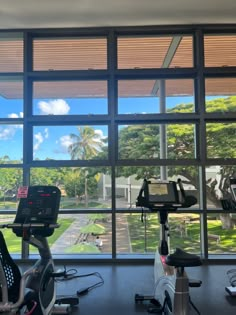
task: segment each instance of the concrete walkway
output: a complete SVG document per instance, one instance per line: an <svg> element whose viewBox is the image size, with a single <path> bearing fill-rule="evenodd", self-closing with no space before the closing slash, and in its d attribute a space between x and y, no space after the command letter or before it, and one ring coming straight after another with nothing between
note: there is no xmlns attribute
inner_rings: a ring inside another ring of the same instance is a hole
<svg viewBox="0 0 236 315"><path fill-rule="evenodd" d="M51 247L51 252L54 254L64 254L69 247L77 243L81 233L80 230L81 228L89 223L89 220L87 214L73 214L74 222L70 226L57 240ZM131 253L131 244L128 226L127 218L125 214L117 214L116 224L117 250L120 253ZM103 253L111 253L112 249L112 235L111 222L109 221L101 224L106 227L106 234L100 236L103 242L103 245L101 251ZM89 242L93 242L95 237L89 236L87 240Z"/></svg>
<svg viewBox="0 0 236 315"><path fill-rule="evenodd" d="M56 241L51 247L51 252L54 254L61 254L65 253L68 248L76 243L79 237L81 227L82 227L88 224L89 220L87 217L87 214L73 214L74 221L69 227ZM69 217L66 214L65 217Z"/></svg>

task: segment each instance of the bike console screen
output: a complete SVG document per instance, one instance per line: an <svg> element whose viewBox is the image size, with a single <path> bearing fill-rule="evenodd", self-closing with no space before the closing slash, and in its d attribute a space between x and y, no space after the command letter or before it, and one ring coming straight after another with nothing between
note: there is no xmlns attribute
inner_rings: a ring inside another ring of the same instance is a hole
<svg viewBox="0 0 236 315"><path fill-rule="evenodd" d="M181 206L179 199L179 196L176 182L172 181L151 180L147 180L145 179L142 186L138 196L136 205L139 206L143 206L151 209L158 208L176 208L177 206Z"/></svg>
<svg viewBox="0 0 236 315"><path fill-rule="evenodd" d="M149 203L177 203L178 201L178 195L176 195L176 189L175 185L172 184L174 183L158 183L148 182L148 195Z"/></svg>
<svg viewBox="0 0 236 315"><path fill-rule="evenodd" d="M30 225L35 226L36 224L41 225L46 227L52 224L56 224L58 215L60 202L61 192L57 187L53 186L28 186L25 195L19 196L20 198L14 224ZM49 228L45 228L40 231L37 228L37 233L40 234L50 235L53 229ZM14 231L21 234L20 230L17 227Z"/></svg>

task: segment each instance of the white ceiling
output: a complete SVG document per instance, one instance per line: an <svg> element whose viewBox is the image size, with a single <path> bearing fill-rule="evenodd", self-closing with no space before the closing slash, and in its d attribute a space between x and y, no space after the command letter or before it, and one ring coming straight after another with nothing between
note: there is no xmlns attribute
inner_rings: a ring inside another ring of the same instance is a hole
<svg viewBox="0 0 236 315"><path fill-rule="evenodd" d="M0 0L0 29L13 29L75 27L131 26L146 25L164 25L187 24L226 23L236 23L236 0L117 0L119 1L111 0Z"/></svg>

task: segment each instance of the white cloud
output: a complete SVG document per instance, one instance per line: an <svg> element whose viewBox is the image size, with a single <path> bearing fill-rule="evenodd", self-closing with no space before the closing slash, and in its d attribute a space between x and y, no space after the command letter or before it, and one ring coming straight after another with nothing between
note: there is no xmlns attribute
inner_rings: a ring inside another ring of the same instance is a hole
<svg viewBox="0 0 236 315"><path fill-rule="evenodd" d="M43 101L41 101L38 103L38 107L41 115L67 115L70 110L70 108L68 104L62 99L58 99L56 100L52 100L47 102Z"/></svg>
<svg viewBox="0 0 236 315"><path fill-rule="evenodd" d="M42 131L44 132L39 132L35 134L34 135L34 140L35 138L33 150L34 152L38 150L39 150L40 146L44 141L46 139L49 137L49 132L48 128L46 128Z"/></svg>
<svg viewBox="0 0 236 315"><path fill-rule="evenodd" d="M102 129L101 131L101 129L97 129L94 131L98 136L99 134L100 139L105 139L108 137L104 136Z"/></svg>
<svg viewBox="0 0 236 315"><path fill-rule="evenodd" d="M6 127L0 128L0 140L8 140L13 138L15 134L16 130L17 129L13 127L15 126L10 126Z"/></svg>
<svg viewBox="0 0 236 315"><path fill-rule="evenodd" d="M24 117L23 112L18 113L20 114L14 113L12 113L8 115L8 118L23 118Z"/></svg>
<svg viewBox="0 0 236 315"><path fill-rule="evenodd" d="M38 132L38 133L34 135L35 140L33 150L36 151L38 150L40 146L43 142L44 140L43 136L41 132Z"/></svg>
<svg viewBox="0 0 236 315"><path fill-rule="evenodd" d="M48 128L45 128L44 131L44 136L46 140L49 136L49 132Z"/></svg>
<svg viewBox="0 0 236 315"><path fill-rule="evenodd" d="M69 135L65 135L65 136L60 137L58 141L57 140L57 144L59 144L59 149L56 150L55 153L68 153L68 148L73 142L70 136Z"/></svg>

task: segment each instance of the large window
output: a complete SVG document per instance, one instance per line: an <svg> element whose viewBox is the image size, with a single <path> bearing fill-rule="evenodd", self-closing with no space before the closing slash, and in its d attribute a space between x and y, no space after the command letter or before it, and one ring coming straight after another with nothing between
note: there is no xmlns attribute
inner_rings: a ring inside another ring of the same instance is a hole
<svg viewBox="0 0 236 315"><path fill-rule="evenodd" d="M232 241L235 230L235 215L233 209L223 209L221 200L230 197L229 178L236 175L236 141L236 27L230 25L222 29L215 27L174 27L118 28L51 30L0 31L0 197L1 223L13 220L18 201L17 194L19 186L38 185L56 185L61 191L59 218L60 226L48 240L55 258L65 255L69 257L109 258L114 260L127 257L135 259L139 256L153 259L159 239L159 224L156 214L135 205L144 178L154 178L164 180L182 180L187 195L194 195L198 200L191 208L180 208L178 213L171 213L169 219L171 240L169 248L181 247L190 252L203 255L206 259L216 255L230 254L235 257L236 251ZM20 254L21 244L19 239L15 240L14 234L6 231L7 243L12 253ZM27 256L27 246L23 244L23 255ZM29 253L34 255L36 251L31 245Z"/></svg>
<svg viewBox="0 0 236 315"><path fill-rule="evenodd" d="M0 73L3 72L7 73L18 72L22 72L23 70L23 34L21 33L13 32L15 33L1 32L0 35Z"/></svg>
<svg viewBox="0 0 236 315"><path fill-rule="evenodd" d="M34 99L33 104L33 115L38 115L99 115L108 113L107 98L107 81L51 81L49 82L34 82L33 89L33 95Z"/></svg>
<svg viewBox="0 0 236 315"><path fill-rule="evenodd" d="M175 35L175 36L132 36L122 37L124 36L118 38L118 69L143 68L164 68L187 67L193 67L193 41L192 36ZM184 61L181 57L184 51L185 56Z"/></svg>
<svg viewBox="0 0 236 315"><path fill-rule="evenodd" d="M77 70L100 69L107 69L107 41L105 37L97 38L93 37L89 38L78 38L74 37L66 38L68 37L60 38L46 38L34 39L33 44L33 70L44 70L48 71L63 70Z"/></svg>
<svg viewBox="0 0 236 315"><path fill-rule="evenodd" d="M49 159L54 160L80 160L107 159L108 155L107 148L107 140L108 130L107 126L67 126L64 125L60 126L35 126L33 129L33 154L34 160L45 160Z"/></svg>
<svg viewBox="0 0 236 315"><path fill-rule="evenodd" d="M157 79L153 80L123 80L118 82L118 114L139 114L162 113L190 113L195 111L194 90L194 83L192 79L182 79L170 80Z"/></svg>

